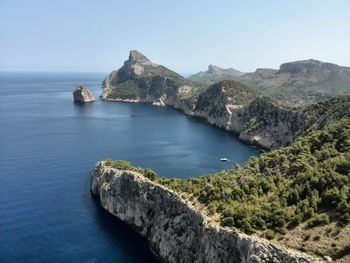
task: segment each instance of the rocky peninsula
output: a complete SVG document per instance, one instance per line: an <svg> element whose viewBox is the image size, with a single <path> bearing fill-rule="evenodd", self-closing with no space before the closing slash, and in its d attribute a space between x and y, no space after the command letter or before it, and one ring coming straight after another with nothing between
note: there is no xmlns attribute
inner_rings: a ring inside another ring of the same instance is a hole
<svg viewBox="0 0 350 263"><path fill-rule="evenodd" d="M163 66L154 63L137 50L133 50L121 68L112 72L103 82L101 99L115 101L138 102L150 103L157 106L170 106L182 111L187 115L200 118L215 126L235 134L243 141L267 149L274 149L291 144L294 139L309 128L322 114L312 105L302 108L294 109L260 91L260 89L253 88L234 80L222 80L208 87L204 84L187 79ZM210 75L221 76L214 67L210 67ZM283 72L287 70L286 66L282 66ZM238 76L243 78L248 74Z"/></svg>
<svg viewBox="0 0 350 263"><path fill-rule="evenodd" d="M91 180L91 191L99 200L103 208L129 225L138 233L147 240L150 247L162 262L201 262L260 263L267 262L300 263L323 262L317 259L302 253L286 249L258 237L236 232L221 226L212 220L192 201L185 199L175 192L149 179L140 172L126 169L116 169L109 166L104 162L98 162L93 170Z"/></svg>
<svg viewBox="0 0 350 263"><path fill-rule="evenodd" d="M250 158L243 167L239 166L207 176L184 180L162 178L149 180L142 170L129 167L113 167L103 162L98 163L93 171L91 189L106 210L131 226L142 236L146 238L150 246L162 261L169 262L320 262L319 256L328 261L349 262L350 258L350 200L349 196L350 142L350 97L325 94L311 98L301 95L308 102L302 107L292 107L263 89L258 89L243 80L252 75L244 74L236 78L242 78L241 82L234 80L222 80L209 86L189 80L166 68L152 62L138 51L131 51L129 58L119 70L114 71L104 80L101 98L106 100L142 102L160 106L170 106L183 111L186 115L201 118L211 124L237 135L242 141L272 150L257 157ZM256 72L261 78L272 79L271 74L278 79L282 75L304 80L308 75L317 76L326 70L338 71L339 67L317 61L305 61L282 65L280 71L261 69ZM333 75L346 81L347 69L341 69L342 75ZM288 251L287 247L310 253L315 257L298 252ZM320 99L323 95L333 97L326 100ZM314 99L322 101L311 104ZM344 86L337 86L339 92Z"/></svg>

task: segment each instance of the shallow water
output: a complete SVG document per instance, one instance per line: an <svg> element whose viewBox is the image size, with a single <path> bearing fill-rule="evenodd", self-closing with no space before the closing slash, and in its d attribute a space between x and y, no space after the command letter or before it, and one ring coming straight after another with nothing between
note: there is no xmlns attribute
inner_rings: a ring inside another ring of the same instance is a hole
<svg viewBox="0 0 350 263"><path fill-rule="evenodd" d="M98 97L104 74L92 73L0 73L0 262L152 262L154 259L143 241L127 227L108 214L96 204L89 191L90 172L96 161L102 159L127 159L137 166L152 167L160 176L184 178L193 177L228 168L237 162L241 163L251 156L259 154L258 150L238 141L235 137L195 119L187 118L180 112L170 108L160 108L149 105L106 102L98 100L92 103L81 105L72 103L72 91L77 84L85 84ZM218 161L222 157L228 157L232 162L226 163Z"/></svg>

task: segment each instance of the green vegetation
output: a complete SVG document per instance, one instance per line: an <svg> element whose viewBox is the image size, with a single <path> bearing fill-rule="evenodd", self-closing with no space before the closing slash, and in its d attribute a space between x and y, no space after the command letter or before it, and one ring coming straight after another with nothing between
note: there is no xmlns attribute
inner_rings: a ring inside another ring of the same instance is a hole
<svg viewBox="0 0 350 263"><path fill-rule="evenodd" d="M317 226L329 224L330 220L329 221L329 216L325 214L322 215L316 214L307 222L307 227L312 228Z"/></svg>
<svg viewBox="0 0 350 263"><path fill-rule="evenodd" d="M124 82L119 84L118 83L118 88L112 90L108 97L109 98L129 99L135 99L139 98L141 94L136 82L132 80L128 80Z"/></svg>
<svg viewBox="0 0 350 263"><path fill-rule="evenodd" d="M195 110L208 112L209 116L216 117L226 113L226 104L240 105L244 105L248 104L260 96L259 91L250 88L239 82L231 80L226 80L218 82L212 85L204 92L199 95Z"/></svg>
<svg viewBox="0 0 350 263"><path fill-rule="evenodd" d="M283 234L288 228L292 228L307 220L310 227L328 223L330 218L335 219L340 226L350 223L350 201L349 196L350 174L350 117L344 117L327 125L322 129L310 130L307 135L298 138L293 145L263 154L259 157L252 157L243 168L238 167L211 175L187 180L159 178L159 182L179 192L185 192L194 196L208 208L209 213L219 213L221 225L238 228L247 233L251 233L261 230L272 230Z"/></svg>
<svg viewBox="0 0 350 263"><path fill-rule="evenodd" d="M114 160L116 161L110 160L105 160L104 163L107 166L118 169L123 170L134 171L142 174L149 179L153 181L157 179L158 177L158 175L152 169L148 168L144 169L139 167L132 166L130 162L122 160Z"/></svg>
<svg viewBox="0 0 350 263"><path fill-rule="evenodd" d="M343 258L344 257L348 255L350 255L350 244L346 244L346 245L340 248L334 248L334 247L326 252L325 254L332 257L334 260Z"/></svg>

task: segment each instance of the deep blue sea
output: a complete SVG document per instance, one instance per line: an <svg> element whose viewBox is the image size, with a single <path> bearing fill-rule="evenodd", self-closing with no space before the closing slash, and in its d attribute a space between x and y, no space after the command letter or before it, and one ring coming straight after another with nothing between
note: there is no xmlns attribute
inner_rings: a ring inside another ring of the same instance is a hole
<svg viewBox="0 0 350 263"><path fill-rule="evenodd" d="M116 159L126 159L138 166L153 168L160 176L184 178L193 177L228 168L237 162L241 163L251 156L259 154L258 150L238 141L235 137L195 119L188 118L175 109L154 107L149 105L106 102L98 100L90 104L80 105L74 104L72 100L72 91L77 84L83 84L93 91L96 97L101 93L101 83L105 75L100 73L0 73L0 262L138 262L154 262L153 257L144 242L126 226L100 208L90 194L90 172L96 161L107 158ZM231 158L231 163L223 163L218 160L222 157Z"/></svg>

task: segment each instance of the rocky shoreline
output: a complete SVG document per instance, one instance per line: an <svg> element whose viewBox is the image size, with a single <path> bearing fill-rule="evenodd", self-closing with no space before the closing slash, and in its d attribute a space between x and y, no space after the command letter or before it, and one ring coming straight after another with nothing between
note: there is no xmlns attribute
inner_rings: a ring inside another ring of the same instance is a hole
<svg viewBox="0 0 350 263"><path fill-rule="evenodd" d="M303 109L295 110L283 107L270 98L263 95L257 90L233 80L224 80L207 87L184 78L178 74L160 65L155 64L138 51L130 51L129 58L120 69L110 73L103 82L101 99L111 101L141 103L149 103L155 106L169 106L182 111L188 116L201 118L210 124L235 134L240 140L264 149L274 149L290 145L296 137L307 129L316 121L318 116L310 115L308 111Z"/></svg>
<svg viewBox="0 0 350 263"><path fill-rule="evenodd" d="M268 262L299 263L324 262L303 253L283 248L259 237L242 234L220 226L208 217L194 205L193 201L185 200L173 191L147 178L141 174L133 171L116 169L109 167L103 162L98 162L92 172L91 181L91 191L98 199L104 209L132 227L139 234L145 238L152 251L156 254L159 260L163 262L206 262L259 263Z"/></svg>

